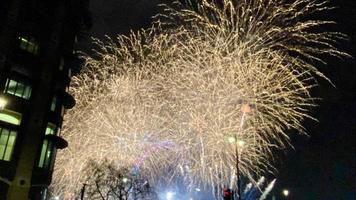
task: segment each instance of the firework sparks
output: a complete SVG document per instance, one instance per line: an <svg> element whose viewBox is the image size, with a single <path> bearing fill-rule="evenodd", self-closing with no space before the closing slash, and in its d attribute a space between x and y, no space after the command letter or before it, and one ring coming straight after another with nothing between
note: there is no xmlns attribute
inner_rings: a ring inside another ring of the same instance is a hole
<svg viewBox="0 0 356 200"><path fill-rule="evenodd" d="M106 159L116 162L119 166L134 167L139 163L140 172L153 182L164 177L169 181L183 176L189 185L223 184L229 181L235 165L234 145L229 142L231 135L243 143L240 150L240 165L242 174L250 176L270 168L271 149L283 147L288 143L287 129L295 129L303 133L302 120L308 116L308 108L314 104L308 90L315 85L314 75L325 77L313 66L314 61L324 62L317 56L324 54L340 57L348 55L337 50L333 45L338 39L346 39L343 34L332 32L312 32L313 28L334 22L311 20L300 20L311 14L329 9L325 2L317 3L312 0L295 0L288 3L283 0L224 0L219 5L203 0L193 9L189 9L180 4L174 8L166 8L164 23L158 22L150 30L132 34L128 36L118 36L117 41L96 41L99 47L97 58L86 56L87 63L82 73L73 79L71 90L77 100L77 106L66 115L63 131L63 135L70 143L69 148L59 153L57 157L53 186L58 191L75 191L77 185L85 179L86 164L91 158L98 161Z"/></svg>

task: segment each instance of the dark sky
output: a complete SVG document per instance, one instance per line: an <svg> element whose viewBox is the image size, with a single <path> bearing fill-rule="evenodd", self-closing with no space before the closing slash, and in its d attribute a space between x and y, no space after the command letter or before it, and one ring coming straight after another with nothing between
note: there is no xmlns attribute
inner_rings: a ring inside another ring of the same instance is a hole
<svg viewBox="0 0 356 200"><path fill-rule="evenodd" d="M165 1L163 0L90 0L90 9L92 13L94 22L93 20L92 35L99 37L106 35L114 36L119 33L127 33L132 29L136 30L145 27L149 26L151 16L157 13L158 9L157 5Z"/></svg>
<svg viewBox="0 0 356 200"><path fill-rule="evenodd" d="M306 121L305 125L309 136L297 136L292 138L292 142L295 146L294 150L290 149L278 157L277 184L273 192L278 196L283 188L288 188L291 192L289 199L300 200L356 200L356 100L356 64L355 59L348 59L342 60L331 58L327 66L321 66L320 70L328 76L335 85L335 87L323 80L320 81L321 86L313 92L323 98L319 106L313 110L312 115L317 118L320 122ZM94 25L91 34L97 37L101 37L106 34L112 36L118 33L126 33L131 29L137 29L149 25L150 18L157 10L156 5L164 0L91 0L91 10L93 14ZM350 35L350 41L339 44L341 48L356 57L356 0L332 0L338 8L330 12L327 18L337 21L337 30Z"/></svg>
<svg viewBox="0 0 356 200"><path fill-rule="evenodd" d="M355 59L349 59L341 60L332 58L328 60L329 64L326 66L321 66L320 70L331 79L335 87L325 81L321 81L321 86L314 92L323 98L319 107L314 110L313 114L320 122L306 122L305 125L311 137L293 137L293 143L295 146L295 150L290 150L284 157L284 162L279 169L278 184L274 192L280 192L283 187L290 188L291 192L290 199L321 200L356 200L356 64ZM329 18L335 20L338 24L336 29L350 36L350 41L340 44L340 48L345 50L353 56L356 56L356 0L334 0L333 2L338 8L330 12Z"/></svg>

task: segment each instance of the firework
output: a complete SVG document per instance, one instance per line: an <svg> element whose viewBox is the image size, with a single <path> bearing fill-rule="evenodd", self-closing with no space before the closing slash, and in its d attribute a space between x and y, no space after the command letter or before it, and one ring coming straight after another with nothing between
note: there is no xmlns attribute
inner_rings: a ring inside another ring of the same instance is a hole
<svg viewBox="0 0 356 200"><path fill-rule="evenodd" d="M125 167L132 167L134 173L139 172L152 182L172 181L180 177L189 185L208 185L227 184L235 171L236 155L234 148L238 148L240 170L243 175L250 177L271 168L270 162L273 149L284 148L288 141L287 132L291 129L304 133L302 122L308 116L308 109L314 105L313 99L309 94L309 89L316 85L315 76L325 77L314 66L315 61L323 62L319 57L324 54L342 57L348 55L339 51L333 46L336 41L345 38L343 34L332 32L315 32L314 28L334 22L314 20L307 20L308 15L328 10L326 2L317 3L312 0L295 0L288 3L284 0L224 0L219 4L203 0L197 4L186 7L178 3L173 8L167 7L165 14L157 17L157 21L151 29L126 36L119 35L116 40L95 41L99 48L95 57L86 56L86 65L81 74L72 79L71 93L77 98L77 106L66 114L62 134L69 142L69 148L58 153L54 175L53 186L57 191L74 192L79 183L85 180L85 169L89 160L93 159L97 161L107 159Z"/></svg>

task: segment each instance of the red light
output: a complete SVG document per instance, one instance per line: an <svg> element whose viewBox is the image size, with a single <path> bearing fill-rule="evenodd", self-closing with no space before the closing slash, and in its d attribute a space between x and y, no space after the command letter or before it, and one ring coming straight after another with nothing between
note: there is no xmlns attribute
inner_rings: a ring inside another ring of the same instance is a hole
<svg viewBox="0 0 356 200"><path fill-rule="evenodd" d="M226 197L230 197L231 195L231 190L229 189L224 189L223 192L223 196Z"/></svg>

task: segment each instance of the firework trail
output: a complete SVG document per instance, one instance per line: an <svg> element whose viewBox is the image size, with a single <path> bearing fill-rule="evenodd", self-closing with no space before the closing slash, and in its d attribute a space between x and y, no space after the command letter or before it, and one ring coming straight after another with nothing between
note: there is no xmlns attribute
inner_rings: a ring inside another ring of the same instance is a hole
<svg viewBox="0 0 356 200"><path fill-rule="evenodd" d="M138 174L141 164L148 158L152 155L151 154L155 152L155 151L164 150L170 149L175 147L174 143L173 143L169 141L164 141L157 144L153 144L152 147L151 147L143 152L143 155L139 158L137 160L131 172L133 175Z"/></svg>
<svg viewBox="0 0 356 200"><path fill-rule="evenodd" d="M239 150L240 171L244 175L250 177L270 169L272 150L285 147L289 143L287 132L291 129L304 133L302 122L308 116L308 109L315 104L308 91L316 85L315 76L325 77L317 70L314 64L323 61L320 57L324 54L339 57L349 56L334 47L335 42L346 38L343 34L334 32L316 32L318 27L334 23L329 21L315 20L308 20L309 15L329 10L327 2L310 0L224 0L218 5L211 1L203 0L196 4L185 5L177 3L171 7L166 7L165 13L156 17L157 21L151 29L125 36L119 35L115 40L95 41L98 47L96 57L86 56L86 64L81 74L72 79L71 92L77 100L77 106L66 114L62 135L69 141L69 148L58 153L54 175L53 187L57 192L77 190L76 186L85 180L87 162L91 159L98 161L106 159L116 162L118 166L134 167L139 159L140 172L152 182L161 181L164 177L167 182L173 181L175 177L184 177L188 185L213 185L228 184L231 174L235 174L235 144L231 144L228 138L233 137L245 143ZM155 144L159 144L165 141L169 141L168 147L146 152ZM147 142L147 135L152 135L155 141Z"/></svg>

